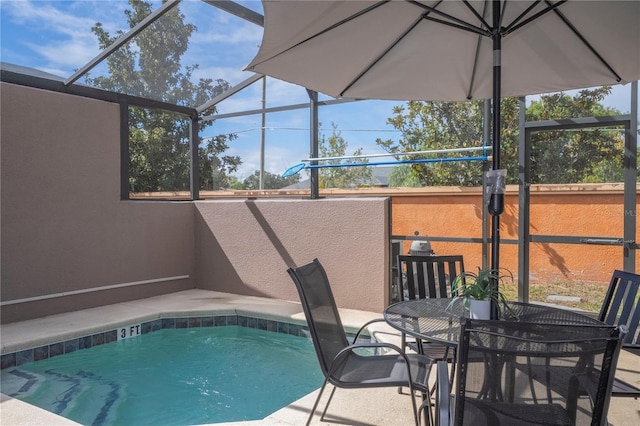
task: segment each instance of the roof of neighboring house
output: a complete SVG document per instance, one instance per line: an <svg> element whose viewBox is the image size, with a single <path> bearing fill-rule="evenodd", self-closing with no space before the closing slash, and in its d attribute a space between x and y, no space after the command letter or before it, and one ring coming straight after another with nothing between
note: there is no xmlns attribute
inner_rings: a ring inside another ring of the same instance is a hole
<svg viewBox="0 0 640 426"><path fill-rule="evenodd" d="M393 166L389 166L385 167L381 166L382 167L372 167L372 185L379 187L388 187L389 183L389 177L394 168ZM281 189L310 189L310 179L306 179L294 184Z"/></svg>

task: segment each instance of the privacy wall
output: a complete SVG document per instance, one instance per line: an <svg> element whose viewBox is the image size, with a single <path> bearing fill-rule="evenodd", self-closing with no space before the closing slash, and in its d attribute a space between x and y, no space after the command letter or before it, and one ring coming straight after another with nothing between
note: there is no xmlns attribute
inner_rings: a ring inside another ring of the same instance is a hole
<svg viewBox="0 0 640 426"><path fill-rule="evenodd" d="M249 295L261 296L297 301L299 298L293 283L286 273L287 267L304 265L317 257L326 269L337 303L340 307L381 312L387 304L389 275L389 199L380 197L370 198L342 198L311 200L280 199L203 201L195 203L196 211L195 223L196 233L196 280L199 288Z"/></svg>
<svg viewBox="0 0 640 426"><path fill-rule="evenodd" d="M195 286L193 275L193 208L190 203L166 202L124 202L120 200L120 178L119 105L106 102L3 83L1 90L1 273L2 323L97 306L191 288ZM108 288L100 292L87 289Z"/></svg>
<svg viewBox="0 0 640 426"><path fill-rule="evenodd" d="M120 200L120 148L119 105L107 102L5 83L1 83L1 213L0 217L1 253L1 322L5 323L110 304L198 287L244 295L256 295L295 301L300 300L285 269L319 258L325 266L333 285L337 302L341 307L377 311L385 307L389 277L389 197L318 200L265 200L177 202Z"/></svg>

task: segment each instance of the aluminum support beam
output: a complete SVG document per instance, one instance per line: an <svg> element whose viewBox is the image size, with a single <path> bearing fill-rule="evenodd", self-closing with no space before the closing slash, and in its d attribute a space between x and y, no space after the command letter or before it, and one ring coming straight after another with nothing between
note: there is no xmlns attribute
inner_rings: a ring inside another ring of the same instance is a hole
<svg viewBox="0 0 640 426"><path fill-rule="evenodd" d="M303 103L299 104L294 104L283 106L265 108L222 114L211 115L202 117L202 121L209 121L228 118L233 118L241 116L254 115L265 113L281 112L286 111L309 108L309 103ZM339 99L335 99L316 102L318 106L326 106L347 103L361 101L354 99L343 98Z"/></svg>
<svg viewBox="0 0 640 426"><path fill-rule="evenodd" d="M214 106L237 93L256 82L264 78L264 76L260 74L255 74L228 90L217 96L205 103L197 107L196 110L199 114ZM204 117L201 120L206 121L213 120L212 116ZM238 114L229 115L234 116L238 116ZM209 120L205 119L209 118Z"/></svg>
<svg viewBox="0 0 640 426"><path fill-rule="evenodd" d="M638 81L631 83L631 94L630 119L628 123L625 127L625 146L624 169L624 232L623 236L625 244L623 251L623 267L625 271L635 273L636 265L636 243L637 215L636 204L637 192L636 188L637 176L638 122Z"/></svg>
<svg viewBox="0 0 640 426"><path fill-rule="evenodd" d="M530 238L530 161L531 152L530 135L530 130L526 129L526 106L525 97L519 98L519 145L518 152L519 178L518 241L518 301L523 302L529 302Z"/></svg>
<svg viewBox="0 0 640 426"><path fill-rule="evenodd" d="M319 154L319 134L318 99L318 92L307 90L310 100L309 106L310 112L310 158L318 158ZM319 199L319 173L318 168L313 168L309 170L310 176L310 189L311 199ZM310 165L317 165L318 161L310 161Z"/></svg>
<svg viewBox="0 0 640 426"><path fill-rule="evenodd" d="M159 9L153 12L129 31L120 37L83 67L78 70L64 82L65 85L69 85L76 81L96 66L103 60L116 50L129 41L139 33L178 4L180 0L167 0Z"/></svg>
<svg viewBox="0 0 640 426"><path fill-rule="evenodd" d="M206 3L255 24L259 26L264 27L264 16L233 1L229 0L202 0Z"/></svg>
<svg viewBox="0 0 640 426"><path fill-rule="evenodd" d="M200 180L199 157L199 147L200 141L199 134L198 115L196 114L190 118L190 184L191 200L196 200L200 198L199 194Z"/></svg>

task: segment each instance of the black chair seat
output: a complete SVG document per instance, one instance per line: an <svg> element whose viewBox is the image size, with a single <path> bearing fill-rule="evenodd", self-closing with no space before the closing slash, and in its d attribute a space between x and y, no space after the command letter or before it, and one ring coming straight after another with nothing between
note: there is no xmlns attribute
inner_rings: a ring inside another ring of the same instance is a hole
<svg viewBox="0 0 640 426"><path fill-rule="evenodd" d="M540 406L527 404L514 404L495 402L489 402L472 398L465 398L465 418L462 425L469 426L491 426L502 425L525 426L533 425L542 426L575 426L565 409L559 404L548 404Z"/></svg>
<svg viewBox="0 0 640 426"><path fill-rule="evenodd" d="M599 314L598 319L609 325L624 325L627 329L627 334L622 345L623 349L635 350L640 349L640 299L638 296L640 284L640 275L619 270L615 270L613 274ZM613 385L612 392L612 396L619 397L632 397L636 399L640 396L640 388L634 386L616 378Z"/></svg>
<svg viewBox="0 0 640 426"><path fill-rule="evenodd" d="M311 263L295 268L289 268L288 272L295 284L300 298L316 353L325 379L307 421L310 423L327 383L334 385L322 415L323 417L337 387L349 388L392 387L406 386L413 390L410 394L415 423L420 425L419 416L420 412L425 405L421 405L419 410L414 390L422 393L423 398L428 398L428 380L433 360L425 355L417 354L406 354L397 346L386 343L367 342L359 343L358 338L363 330L376 319L363 325L356 335L353 345L349 343L340 318L326 272L318 260L314 259Z"/></svg>
<svg viewBox="0 0 640 426"><path fill-rule="evenodd" d="M446 362L438 361L437 373L436 415L439 425L492 425L605 425L611 395L612 381L622 341L625 336L624 329L612 326L589 326L531 323L515 321L485 321L462 318L454 398L450 398L450 387Z"/></svg>

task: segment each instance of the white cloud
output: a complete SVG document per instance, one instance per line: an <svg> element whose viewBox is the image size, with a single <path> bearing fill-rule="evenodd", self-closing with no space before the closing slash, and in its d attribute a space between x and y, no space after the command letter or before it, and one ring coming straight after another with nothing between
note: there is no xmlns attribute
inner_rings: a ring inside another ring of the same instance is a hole
<svg viewBox="0 0 640 426"><path fill-rule="evenodd" d="M49 62L50 66L67 69L66 74L72 69L78 68L88 62L100 52L95 43L91 44L81 41L76 41L74 44L64 41L52 43L48 45L43 45L32 43L26 43L24 44Z"/></svg>
<svg viewBox="0 0 640 426"><path fill-rule="evenodd" d="M90 28L101 21L109 32L117 29L115 15L119 14L120 27L125 22L121 10L127 5L127 1L103 2L39 2L27 0L15 1L2 1L2 11L12 22L25 28L25 32L16 35L14 40L3 40L3 44L19 45L35 53L30 62L22 65L61 71L61 75L68 75L82 66L98 54L100 50L96 39ZM44 65L37 58L45 59Z"/></svg>
<svg viewBox="0 0 640 426"><path fill-rule="evenodd" d="M237 84L249 77L250 77L251 73L244 72L240 69L228 66L216 66L218 65L203 66L199 63L199 68L193 72L193 77L197 79L203 78L222 79L228 82L232 85ZM187 60L182 62L185 64L191 63Z"/></svg>
<svg viewBox="0 0 640 426"><path fill-rule="evenodd" d="M214 24L204 27L198 24L198 31L193 34L192 41L195 43L219 43L227 45L232 44L248 44L255 47L256 51L258 46L262 39L262 29L250 23L238 22L234 20L223 25Z"/></svg>
<svg viewBox="0 0 640 426"><path fill-rule="evenodd" d="M29 0L24 0L20 1L5 1L3 5L3 13L9 13L13 21L19 24L24 25L36 26L37 30L51 30L61 34L65 34L73 38L78 38L86 36L86 29L91 27L96 22L90 18L77 16L72 14L65 13L57 9L49 3L43 2L33 2Z"/></svg>

